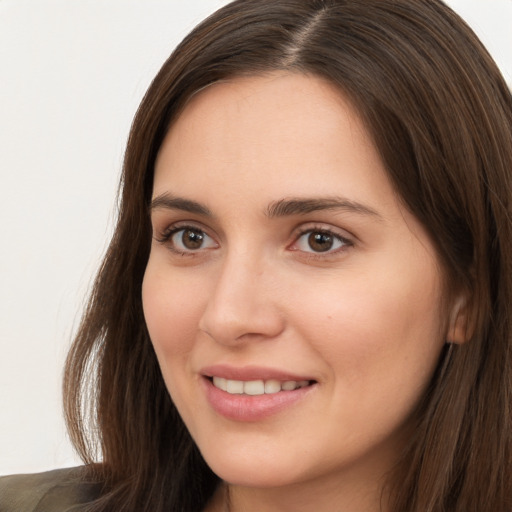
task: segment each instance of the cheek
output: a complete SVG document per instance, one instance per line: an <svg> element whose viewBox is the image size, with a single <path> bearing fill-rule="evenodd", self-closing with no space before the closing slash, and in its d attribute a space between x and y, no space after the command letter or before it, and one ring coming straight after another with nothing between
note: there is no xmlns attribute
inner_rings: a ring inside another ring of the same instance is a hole
<svg viewBox="0 0 512 512"><path fill-rule="evenodd" d="M174 357L186 354L191 350L196 333L201 311L200 291L188 281L181 284L179 275L169 276L169 272L158 272L150 263L145 274L142 289L143 309L148 331L157 355L161 364L166 360L169 355Z"/></svg>
<svg viewBox="0 0 512 512"><path fill-rule="evenodd" d="M328 285L318 288L318 293L308 297L300 296L295 308L296 323L302 331L304 337L311 340L317 352L331 363L332 371L343 376L343 381L365 387L374 387L377 379L371 376L380 376L391 382L394 376L389 374L395 370L402 379L421 383L430 377L443 342L440 330L440 306L441 294L438 275L429 266L417 272L393 274L372 273L371 279L366 275L351 275L337 285Z"/></svg>
<svg viewBox="0 0 512 512"><path fill-rule="evenodd" d="M343 285L330 288L324 287L322 292L307 300L303 298L297 305L295 321L301 330L301 337L309 340L318 357L327 363L325 381L333 399L330 405L330 416L339 420L325 427L329 434L335 436L338 425L344 425L346 434L355 443L374 443L378 438L400 432L399 428L406 425L432 378L443 343L439 330L439 316L440 292L434 279L420 289L416 287L418 280L404 276L403 280L384 278L344 280Z"/></svg>
<svg viewBox="0 0 512 512"><path fill-rule="evenodd" d="M180 280L179 275L169 275L168 270L159 268L150 261L145 274L142 289L143 309L147 327L166 387L184 420L190 422L193 412L188 405L194 404L195 400L186 384L190 380L192 373L190 366L192 352L194 348L201 308L201 296L190 280Z"/></svg>

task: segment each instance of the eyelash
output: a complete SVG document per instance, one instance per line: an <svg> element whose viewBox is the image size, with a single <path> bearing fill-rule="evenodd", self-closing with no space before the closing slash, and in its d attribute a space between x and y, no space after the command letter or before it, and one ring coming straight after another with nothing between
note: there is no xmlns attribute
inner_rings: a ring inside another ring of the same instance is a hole
<svg viewBox="0 0 512 512"><path fill-rule="evenodd" d="M304 235L319 234L330 237L341 244L341 246L333 250L329 249L323 252L321 251L301 251L306 259L325 259L331 257L340 256L338 255L354 245L353 241L344 236L341 235L333 230L318 226L309 226L300 229L298 233L294 236L294 240L291 245L296 245ZM294 250L299 251L299 249L291 249Z"/></svg>
<svg viewBox="0 0 512 512"><path fill-rule="evenodd" d="M353 241L329 229L318 226L309 226L301 229L294 235L293 242L287 246L290 250L300 252L308 259L324 259L338 255L354 245ZM194 225L184 224L169 226L165 231L155 238L157 242L163 245L167 245L172 252L180 256L187 257L194 257L198 256L200 251L210 249L208 248L200 248L197 250L190 250L184 251L176 248L174 244L170 243L173 236L179 232L189 230L194 232L198 232L213 240L213 238L203 229ZM308 251L290 248L297 244L304 235L310 235L314 233L327 236L340 243L342 245L332 251L330 248L325 251Z"/></svg>
<svg viewBox="0 0 512 512"><path fill-rule="evenodd" d="M191 250L184 251L184 250L177 249L171 241L172 237L176 234L182 231L188 231L198 232L204 235L213 240L213 238L208 235L205 230L196 226L187 224L183 225L174 225L167 228L162 234L155 238L157 242L163 245L167 245L169 249L174 253L180 256L189 257L193 257L198 255L199 249L197 251Z"/></svg>

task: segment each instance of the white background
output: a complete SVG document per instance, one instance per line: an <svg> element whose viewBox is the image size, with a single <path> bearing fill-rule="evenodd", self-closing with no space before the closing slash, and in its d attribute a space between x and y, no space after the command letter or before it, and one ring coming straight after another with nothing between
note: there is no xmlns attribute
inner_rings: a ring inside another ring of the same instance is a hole
<svg viewBox="0 0 512 512"><path fill-rule="evenodd" d="M201 19L227 1L221 0L0 0L0 350L0 474L37 471L79 463L70 446L62 421L60 387L63 361L79 319L84 297L108 241L114 215L114 201L124 147L132 117L150 81L177 42ZM494 56L511 85L512 81L512 0L450 0L450 4L472 25Z"/></svg>

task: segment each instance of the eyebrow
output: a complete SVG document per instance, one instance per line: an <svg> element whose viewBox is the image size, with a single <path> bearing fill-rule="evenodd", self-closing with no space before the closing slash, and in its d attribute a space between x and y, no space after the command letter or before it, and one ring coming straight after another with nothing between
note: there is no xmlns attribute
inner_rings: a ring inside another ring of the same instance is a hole
<svg viewBox="0 0 512 512"><path fill-rule="evenodd" d="M319 198L295 198L283 199L270 203L265 212L266 216L270 218L277 218L298 215L305 215L313 212L327 210L339 210L366 216L371 216L383 221L383 218L377 211L370 207L358 202L339 197L321 197ZM149 210L164 209L179 210L204 216L214 218L213 213L204 205L198 202L188 199L175 196L168 193L164 193L152 199Z"/></svg>
<svg viewBox="0 0 512 512"><path fill-rule="evenodd" d="M179 210L209 217L213 217L212 212L205 206L195 201L170 195L171 194L165 193L153 198L150 204L150 211L157 209L164 209Z"/></svg>
<svg viewBox="0 0 512 512"><path fill-rule="evenodd" d="M370 207L358 202L339 197L328 197L324 198L297 198L283 199L272 203L267 207L266 215L270 218L298 215L303 215L317 211L328 210L340 210L352 213L355 213L366 216L371 216L383 220L383 218L377 211Z"/></svg>

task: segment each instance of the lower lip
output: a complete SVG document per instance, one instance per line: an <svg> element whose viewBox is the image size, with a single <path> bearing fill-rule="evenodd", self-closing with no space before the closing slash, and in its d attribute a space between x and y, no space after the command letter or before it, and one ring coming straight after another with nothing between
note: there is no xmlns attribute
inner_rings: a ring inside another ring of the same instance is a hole
<svg viewBox="0 0 512 512"><path fill-rule="evenodd" d="M219 414L231 420L243 422L253 422L262 420L278 413L302 400L307 395L317 386L314 384L291 391L281 391L277 393L260 395L230 394L214 386L210 379L203 377L207 400L215 411Z"/></svg>

